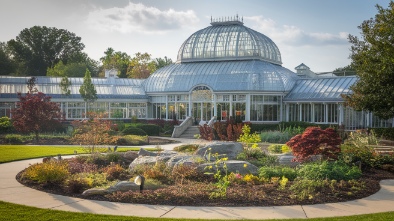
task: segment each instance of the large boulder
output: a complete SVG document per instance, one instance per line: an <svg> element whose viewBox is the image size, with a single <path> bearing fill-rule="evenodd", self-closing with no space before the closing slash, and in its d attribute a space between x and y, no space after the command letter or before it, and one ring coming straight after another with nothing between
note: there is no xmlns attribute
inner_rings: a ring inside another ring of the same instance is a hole
<svg viewBox="0 0 394 221"><path fill-rule="evenodd" d="M138 153L138 156L156 156L159 154L150 151L144 150L146 149L141 148Z"/></svg>
<svg viewBox="0 0 394 221"><path fill-rule="evenodd" d="M140 156L130 163L129 168L131 171L136 167L139 165L153 165L157 163L158 162L162 162L166 163L170 158L174 156L177 152L171 151L165 152L167 151L165 151L156 156Z"/></svg>
<svg viewBox="0 0 394 221"><path fill-rule="evenodd" d="M106 190L108 189L97 188L93 188L91 189L86 190L81 194L84 196L99 195L105 195L109 193L110 192Z"/></svg>
<svg viewBox="0 0 394 221"><path fill-rule="evenodd" d="M238 173L242 175L251 174L257 175L258 173L258 167L246 161L230 160L226 161L223 161L218 164L211 162L213 163L208 163L202 164L197 167L197 170L201 172L207 172L216 173L217 170L219 170L223 173L227 173L228 174L232 172L234 173ZM224 168L224 165L226 165L226 168Z"/></svg>
<svg viewBox="0 0 394 221"><path fill-rule="evenodd" d="M212 155L218 154L220 159L221 158L226 158L229 160L235 160L236 158L239 153L243 152L243 147L241 143L235 142L218 142L210 144L206 146L198 149L195 153L196 155L200 155L201 156L205 159L209 161L216 161L216 158Z"/></svg>
<svg viewBox="0 0 394 221"><path fill-rule="evenodd" d="M111 193L121 191L119 192L136 191L140 191L140 186L134 183L135 182L125 181L121 181L110 187L106 189L100 188L94 188L86 190L82 193L83 196L100 195L105 195Z"/></svg>
<svg viewBox="0 0 394 221"><path fill-rule="evenodd" d="M130 191L138 191L140 190L140 186L133 182L127 181L121 181L119 182L113 186L109 187L107 190L109 192L115 192L119 191L123 192Z"/></svg>
<svg viewBox="0 0 394 221"><path fill-rule="evenodd" d="M173 156L166 162L166 166L170 168L172 168L182 164L183 165L196 165L200 163L198 162L203 162L204 160L201 156L197 155L190 155L181 154Z"/></svg>

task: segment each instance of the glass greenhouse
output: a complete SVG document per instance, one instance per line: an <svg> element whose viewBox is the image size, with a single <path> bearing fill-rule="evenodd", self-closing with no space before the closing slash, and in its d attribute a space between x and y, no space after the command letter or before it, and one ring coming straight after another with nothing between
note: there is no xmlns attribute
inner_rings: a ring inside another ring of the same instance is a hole
<svg viewBox="0 0 394 221"><path fill-rule="evenodd" d="M135 117L142 119L173 119L184 120L190 117L195 121L202 123L212 120L226 120L232 117L255 123L276 123L282 121L302 121L326 124L343 124L348 130L369 127L392 127L394 123L393 119L382 121L368 112L357 112L343 105L341 94L353 93L348 88L358 80L355 76L341 77L334 76L324 77L314 74L304 63L296 68L296 73L281 66L282 62L280 51L274 42L263 34L244 26L240 18L236 17L230 20L213 20L210 26L194 33L182 44L179 50L176 63L164 67L156 71L147 79L123 79L112 76L92 79L98 93L98 100L93 103L85 103L79 93L79 88L83 82L83 78L71 78L71 95L67 96L61 93L60 84L61 78L51 77L37 77L37 86L38 90L52 97L52 101L59 103L68 120L83 118L87 111L107 111L110 119L128 119ZM30 77L18 77L0 76L0 116L10 116L10 111L18 100L16 92L27 92L26 82Z"/></svg>

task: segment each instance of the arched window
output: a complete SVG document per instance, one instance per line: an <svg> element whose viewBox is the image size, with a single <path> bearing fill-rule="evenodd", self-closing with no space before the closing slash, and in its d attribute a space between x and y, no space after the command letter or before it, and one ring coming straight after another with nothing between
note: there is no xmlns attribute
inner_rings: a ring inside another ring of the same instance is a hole
<svg viewBox="0 0 394 221"><path fill-rule="evenodd" d="M194 88L191 93L191 97L192 101L212 101L213 99L212 91L206 86L198 86Z"/></svg>

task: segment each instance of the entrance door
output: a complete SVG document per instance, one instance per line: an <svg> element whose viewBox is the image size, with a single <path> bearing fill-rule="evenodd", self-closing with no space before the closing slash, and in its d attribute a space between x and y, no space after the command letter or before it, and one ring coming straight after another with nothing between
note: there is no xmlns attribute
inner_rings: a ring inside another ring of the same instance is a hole
<svg viewBox="0 0 394 221"><path fill-rule="evenodd" d="M212 117L212 105L211 103L199 102L197 103L193 103L193 107L192 109L194 121L198 123L201 121L203 121L208 122Z"/></svg>

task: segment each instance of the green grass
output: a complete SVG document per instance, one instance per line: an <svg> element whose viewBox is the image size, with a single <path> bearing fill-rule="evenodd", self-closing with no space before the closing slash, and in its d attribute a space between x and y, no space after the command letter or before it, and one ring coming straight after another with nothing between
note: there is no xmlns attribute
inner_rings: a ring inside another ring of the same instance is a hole
<svg viewBox="0 0 394 221"><path fill-rule="evenodd" d="M189 219L181 219L159 218L148 218L129 216L119 216L103 215L84 213L68 212L46 209L42 209L26 206L9 203L0 201L0 213L1 215L0 220L24 220L28 221L33 220L37 221L62 220L94 221L101 220L106 220L110 221L114 220L118 221L123 220L146 221L166 221L191 220ZM306 219L312 221L351 221L355 220L360 221L379 221L394 220L394 212L387 212L385 213L381 213L364 215L343 217L323 218ZM288 221L289 219L278 219L275 221ZM301 221L305 221L305 219L291 219L292 220ZM203 221L207 219L199 219L201 221Z"/></svg>
<svg viewBox="0 0 394 221"><path fill-rule="evenodd" d="M79 146L46 146L24 145L0 145L0 163L2 163L20 160L27 159L37 158L51 156L57 156L58 154L65 155L69 155L74 154L74 149L79 153L84 153L82 148ZM118 147L119 152L127 151L131 150L132 151L138 151L141 147ZM157 150L154 148L146 148L146 150Z"/></svg>

